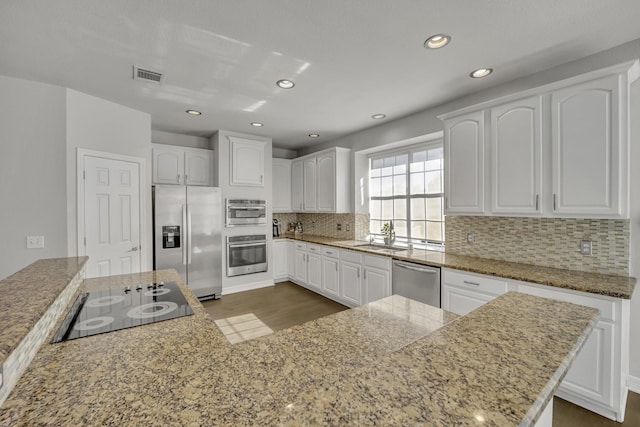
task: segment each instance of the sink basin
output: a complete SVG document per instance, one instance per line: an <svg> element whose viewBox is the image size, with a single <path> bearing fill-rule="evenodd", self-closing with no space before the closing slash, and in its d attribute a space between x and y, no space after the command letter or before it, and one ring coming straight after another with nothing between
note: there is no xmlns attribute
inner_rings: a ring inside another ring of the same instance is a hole
<svg viewBox="0 0 640 427"><path fill-rule="evenodd" d="M407 248L399 247L388 247L380 245L368 244L366 244L362 245L355 246L356 248L382 252L393 253L399 251L407 250Z"/></svg>

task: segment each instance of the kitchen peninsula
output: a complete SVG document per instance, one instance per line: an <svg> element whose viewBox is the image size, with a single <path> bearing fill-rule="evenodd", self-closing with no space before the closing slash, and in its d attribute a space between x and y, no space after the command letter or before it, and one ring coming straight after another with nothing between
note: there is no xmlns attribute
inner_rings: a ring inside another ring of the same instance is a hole
<svg viewBox="0 0 640 427"><path fill-rule="evenodd" d="M194 315L58 344L44 344L0 410L0 425L355 425L418 425L533 425L544 410L571 363L599 318L596 309L510 292L463 317L394 296L238 345L230 345L194 296L171 269L164 271L86 280L82 287L89 291L160 281L177 281L193 309Z"/></svg>

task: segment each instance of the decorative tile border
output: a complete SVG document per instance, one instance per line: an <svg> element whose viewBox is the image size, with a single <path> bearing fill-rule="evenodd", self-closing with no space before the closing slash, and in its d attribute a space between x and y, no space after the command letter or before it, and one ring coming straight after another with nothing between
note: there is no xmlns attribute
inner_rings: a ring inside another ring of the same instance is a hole
<svg viewBox="0 0 640 427"><path fill-rule="evenodd" d="M27 368L35 356L38 350L45 341L72 300L83 281L84 275L84 266L70 282L36 324L15 349L11 353L4 362L2 366L3 378L3 383L0 389L0 405L2 405L21 376Z"/></svg>
<svg viewBox="0 0 640 427"><path fill-rule="evenodd" d="M446 252L483 258L598 273L628 276L629 271L630 220L577 219L567 218L486 217L474 216L447 216L445 220L445 230ZM578 246L582 240L592 241L592 255L581 255ZM467 243L467 233L474 233L474 243Z"/></svg>

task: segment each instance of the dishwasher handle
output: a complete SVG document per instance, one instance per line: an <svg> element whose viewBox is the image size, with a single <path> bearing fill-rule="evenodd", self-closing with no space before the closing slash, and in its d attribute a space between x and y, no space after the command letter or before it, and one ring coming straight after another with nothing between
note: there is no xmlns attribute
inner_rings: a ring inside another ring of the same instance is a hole
<svg viewBox="0 0 640 427"><path fill-rule="evenodd" d="M438 274L438 271L427 267L423 268L419 267L416 267L415 264L402 262L400 261L393 261L394 266L406 269L423 273L434 274Z"/></svg>

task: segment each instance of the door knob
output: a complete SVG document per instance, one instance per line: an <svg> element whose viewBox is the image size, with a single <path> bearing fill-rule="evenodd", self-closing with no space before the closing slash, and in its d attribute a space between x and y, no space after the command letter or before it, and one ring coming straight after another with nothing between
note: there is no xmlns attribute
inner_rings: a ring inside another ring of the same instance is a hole
<svg viewBox="0 0 640 427"><path fill-rule="evenodd" d="M138 251L139 247L140 246L136 246L132 247L129 251L126 252L133 252Z"/></svg>

